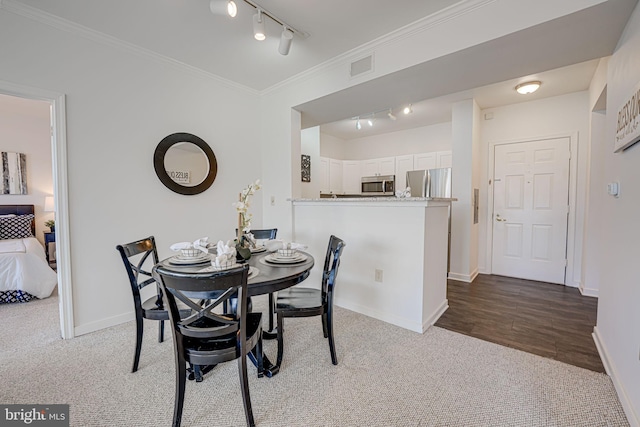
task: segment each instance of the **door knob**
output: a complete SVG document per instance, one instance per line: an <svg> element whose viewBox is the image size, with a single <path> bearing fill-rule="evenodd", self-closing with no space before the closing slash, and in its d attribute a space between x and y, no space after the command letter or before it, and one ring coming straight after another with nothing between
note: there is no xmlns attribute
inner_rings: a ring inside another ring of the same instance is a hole
<svg viewBox="0 0 640 427"><path fill-rule="evenodd" d="M496 221L502 222L507 221L505 218L501 218L499 214L496 214Z"/></svg>

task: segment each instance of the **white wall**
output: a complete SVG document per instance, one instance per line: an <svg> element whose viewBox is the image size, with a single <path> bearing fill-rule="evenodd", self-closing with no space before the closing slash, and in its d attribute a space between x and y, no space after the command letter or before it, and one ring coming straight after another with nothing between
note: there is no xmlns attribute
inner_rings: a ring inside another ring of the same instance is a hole
<svg viewBox="0 0 640 427"><path fill-rule="evenodd" d="M488 241L487 214L491 212L492 201L488 199L488 180L493 172L487 170L490 143L523 141L552 136L572 136L572 149L576 149L578 153L572 153L572 166L575 170L576 181L572 195L576 209L574 222L570 221L569 240L569 254L566 285L579 287L581 282L582 258L582 245L586 197L589 120L589 94L585 91L536 101L525 102L503 107L483 110L483 113L493 112L493 120L482 120L482 133L481 164L485 165L482 171L480 193L479 268L479 272L491 272L488 257L491 245Z"/></svg>
<svg viewBox="0 0 640 427"><path fill-rule="evenodd" d="M620 153L613 153L618 110L630 96L640 80L640 8L637 6L630 18L616 51L609 61L607 92L606 141L602 157L592 159L593 163L602 162L604 182L620 181L621 191L619 199L609 196L603 197L602 215L606 220L599 224L600 230L599 254L601 278L598 305L598 318L595 334L605 359L605 364L613 378L619 396L631 425L640 427L640 286L638 282L638 256L640 252L640 228L638 224L640 211L640 144L635 145Z"/></svg>
<svg viewBox="0 0 640 427"><path fill-rule="evenodd" d="M50 106L49 102L22 99L0 94L0 151L25 153L27 160L27 195L0 195L0 204L33 204L36 218L36 238L44 245L43 231L49 232L49 228L44 226L45 220L54 219L54 213L44 212L44 197L53 195L52 166L50 124Z"/></svg>
<svg viewBox="0 0 640 427"><path fill-rule="evenodd" d="M347 140L342 139L331 135L325 134L321 132L320 135L320 156L325 157L336 159L344 159L344 152Z"/></svg>
<svg viewBox="0 0 640 427"><path fill-rule="evenodd" d="M346 140L344 146L343 157L337 157L344 160L363 160L429 152L451 150L451 122L438 124L361 138ZM326 143L323 138L322 144Z"/></svg>
<svg viewBox="0 0 640 427"><path fill-rule="evenodd" d="M259 122L257 95L221 81L118 46L57 29L0 9L0 80L66 94L68 174L71 262L75 330L80 334L128 320L133 316L130 290L121 261L115 249L115 245L151 235L156 236L161 258L169 255L169 244L208 235L212 240L232 238L236 222L235 211L232 205L242 188L261 176L262 165L258 156L260 139L257 128L245 124ZM218 175L212 187L200 195L186 196L176 194L164 187L155 175L152 159L155 148L162 138L174 132L190 132L202 138L212 147L218 161ZM262 215L261 197L256 197L251 209L256 219L254 226L259 228Z"/></svg>

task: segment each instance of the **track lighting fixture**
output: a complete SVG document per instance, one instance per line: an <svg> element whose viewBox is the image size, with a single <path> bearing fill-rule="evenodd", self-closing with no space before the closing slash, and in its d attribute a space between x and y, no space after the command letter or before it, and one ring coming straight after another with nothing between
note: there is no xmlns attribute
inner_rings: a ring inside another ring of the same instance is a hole
<svg viewBox="0 0 640 427"><path fill-rule="evenodd" d="M265 16L282 26L282 31L278 50L280 54L288 56L294 35L296 35L300 38L304 39L310 36L308 33L299 30L286 23L270 12L266 10L261 6L251 0L241 0L246 4L257 10L252 19L254 36L256 40L262 41L266 39L265 24ZM238 11L235 1L231 0L210 0L210 9L213 14L227 14L232 17L235 17Z"/></svg>
<svg viewBox="0 0 640 427"><path fill-rule="evenodd" d="M237 14L237 7L236 3L232 0L210 0L210 9L213 14L218 14L222 15L226 14L231 17L235 17Z"/></svg>
<svg viewBox="0 0 640 427"><path fill-rule="evenodd" d="M357 130L361 130L362 126L360 122L360 120L358 117L356 120L356 128Z"/></svg>
<svg viewBox="0 0 640 427"><path fill-rule="evenodd" d="M259 41L262 41L266 39L265 25L264 20L262 16L262 11L259 9L257 9L257 13L253 15L253 26L254 38Z"/></svg>
<svg viewBox="0 0 640 427"><path fill-rule="evenodd" d="M395 121L397 119L395 115L393 115L392 111L390 108L387 114L390 120Z"/></svg>
<svg viewBox="0 0 640 427"><path fill-rule="evenodd" d="M412 104L410 104L404 108L403 111L404 114L407 115L411 113L412 113Z"/></svg>
<svg viewBox="0 0 640 427"><path fill-rule="evenodd" d="M373 121L372 119L368 119L367 122L370 127L374 126L373 125Z"/></svg>
<svg viewBox="0 0 640 427"><path fill-rule="evenodd" d="M278 50L280 54L284 55L288 55L291 45L294 33L285 26L283 26L283 31L282 31Z"/></svg>

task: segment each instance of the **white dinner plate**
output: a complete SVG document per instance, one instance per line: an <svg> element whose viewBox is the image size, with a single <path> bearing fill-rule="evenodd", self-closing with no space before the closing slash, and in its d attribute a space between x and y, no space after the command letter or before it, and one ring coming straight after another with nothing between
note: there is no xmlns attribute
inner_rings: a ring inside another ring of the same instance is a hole
<svg viewBox="0 0 640 427"><path fill-rule="evenodd" d="M299 253L295 256L289 257L281 257L274 253L268 255L264 258L267 262L271 263L280 264L293 264L303 262L307 259L306 255Z"/></svg>
<svg viewBox="0 0 640 427"><path fill-rule="evenodd" d="M181 255L177 255L173 257L169 260L169 263L175 265L193 265L205 263L210 262L211 258L209 254L204 254L204 252L201 256L195 257L185 257Z"/></svg>
<svg viewBox="0 0 640 427"><path fill-rule="evenodd" d="M250 250L252 254L257 253L261 253L267 250L265 246L257 246L254 248L250 248Z"/></svg>
<svg viewBox="0 0 640 427"><path fill-rule="evenodd" d="M250 279L258 275L259 273L259 269L255 267L251 266L249 268L248 275L248 279ZM197 272L202 273L204 273L216 271L223 271L212 266L208 266L208 267L202 269ZM240 266L240 264L236 264L230 268L234 268Z"/></svg>

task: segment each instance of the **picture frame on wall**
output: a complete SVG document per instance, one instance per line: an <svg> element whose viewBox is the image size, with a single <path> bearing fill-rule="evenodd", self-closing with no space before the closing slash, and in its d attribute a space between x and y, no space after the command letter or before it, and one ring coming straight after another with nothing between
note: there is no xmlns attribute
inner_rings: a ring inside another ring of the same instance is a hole
<svg viewBox="0 0 640 427"><path fill-rule="evenodd" d="M304 182L311 182L311 159L310 155L306 155L302 154L301 157L301 181Z"/></svg>
<svg viewBox="0 0 640 427"><path fill-rule="evenodd" d="M0 173L1 179L0 186L0 194L23 195L29 194L27 192L26 154L22 153L6 152L0 152Z"/></svg>
<svg viewBox="0 0 640 427"><path fill-rule="evenodd" d="M629 94L622 105L617 111L617 117L615 141L614 152L619 152L640 141L640 81Z"/></svg>

